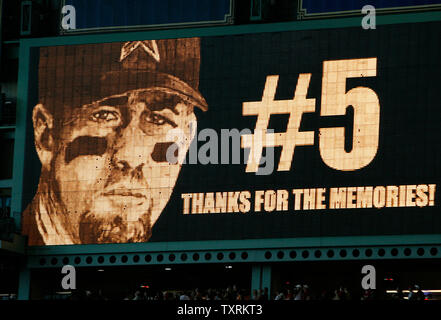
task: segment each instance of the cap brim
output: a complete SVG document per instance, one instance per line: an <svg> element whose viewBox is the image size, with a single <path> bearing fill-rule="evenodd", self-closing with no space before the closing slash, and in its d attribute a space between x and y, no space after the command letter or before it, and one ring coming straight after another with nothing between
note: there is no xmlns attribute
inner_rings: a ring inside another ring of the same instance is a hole
<svg viewBox="0 0 441 320"><path fill-rule="evenodd" d="M178 78L169 74L149 71L125 70L127 71L121 71L109 72L100 78L101 87L100 93L102 97L122 93L133 90L145 88L155 88L162 91L177 95L187 102L199 108L203 111L207 111L208 107L207 103L205 99L198 90L195 89L185 82ZM115 84L113 86L108 84Z"/></svg>

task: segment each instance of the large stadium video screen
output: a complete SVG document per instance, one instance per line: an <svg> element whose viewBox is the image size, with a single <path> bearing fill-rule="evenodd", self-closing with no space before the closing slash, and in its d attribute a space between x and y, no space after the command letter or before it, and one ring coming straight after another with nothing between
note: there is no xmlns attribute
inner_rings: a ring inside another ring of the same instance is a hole
<svg viewBox="0 0 441 320"><path fill-rule="evenodd" d="M173 39L141 39L134 41L38 47L36 67L30 69L35 79L29 109L28 150L22 221L23 233L28 235L29 245L49 245L254 239L337 236L423 234L441 233L439 186L441 175L441 81L440 22L378 26L375 30L352 28L273 32Z"/></svg>

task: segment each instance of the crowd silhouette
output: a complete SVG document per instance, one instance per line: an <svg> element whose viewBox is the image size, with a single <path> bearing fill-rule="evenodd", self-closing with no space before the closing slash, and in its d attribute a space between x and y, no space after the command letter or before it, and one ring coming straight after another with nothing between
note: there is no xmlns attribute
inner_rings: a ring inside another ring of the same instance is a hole
<svg viewBox="0 0 441 320"><path fill-rule="evenodd" d="M123 300L138 301L237 301L245 300L246 301L267 301L272 300L279 301L283 300L304 301L332 301L371 300L404 300L415 301L432 300L434 299L431 293L424 293L422 289L419 285L410 285L406 291L399 288L395 290L383 291L370 289L354 292L342 285L332 290L322 289L318 288L315 290L306 284L299 284L294 286L288 286L282 289L274 291L270 296L268 287L256 290L241 289L234 285L223 288L213 288L203 289L197 288L186 290L154 290L143 288L128 293L122 297ZM76 290L69 294L57 299L78 300L113 300L114 297L110 298L106 297L101 290L94 292L90 290ZM46 297L46 299L52 299L55 297Z"/></svg>

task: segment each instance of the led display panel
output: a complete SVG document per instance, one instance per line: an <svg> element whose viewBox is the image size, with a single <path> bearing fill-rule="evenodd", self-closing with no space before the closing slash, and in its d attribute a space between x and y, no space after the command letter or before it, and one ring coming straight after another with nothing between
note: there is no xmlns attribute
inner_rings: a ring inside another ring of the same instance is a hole
<svg viewBox="0 0 441 320"><path fill-rule="evenodd" d="M30 87L29 132L26 167L28 173L23 194L23 232L29 236L29 245L95 244L158 241L223 240L337 236L424 234L441 233L439 186L441 175L441 97L440 22L377 26L376 30L364 30L360 27L336 29L272 32L172 39L142 39L134 41L38 47L35 68L30 68L35 80Z"/></svg>

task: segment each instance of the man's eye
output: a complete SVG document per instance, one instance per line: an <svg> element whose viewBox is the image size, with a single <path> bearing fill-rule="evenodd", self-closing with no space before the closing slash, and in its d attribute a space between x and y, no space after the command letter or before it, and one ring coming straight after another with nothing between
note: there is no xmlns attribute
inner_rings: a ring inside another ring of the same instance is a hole
<svg viewBox="0 0 441 320"><path fill-rule="evenodd" d="M150 113L147 113L145 118L147 122L152 123L156 125L162 125L166 123L167 123L175 127L175 123L167 118L163 116L153 112L148 112Z"/></svg>
<svg viewBox="0 0 441 320"><path fill-rule="evenodd" d="M159 125L161 125L165 123L166 122L165 119L157 114L153 113L150 113L146 115L146 121L152 123Z"/></svg>
<svg viewBox="0 0 441 320"><path fill-rule="evenodd" d="M102 122L106 122L116 120L118 119L118 115L117 113L113 111L102 110L92 114L92 119L95 121Z"/></svg>

